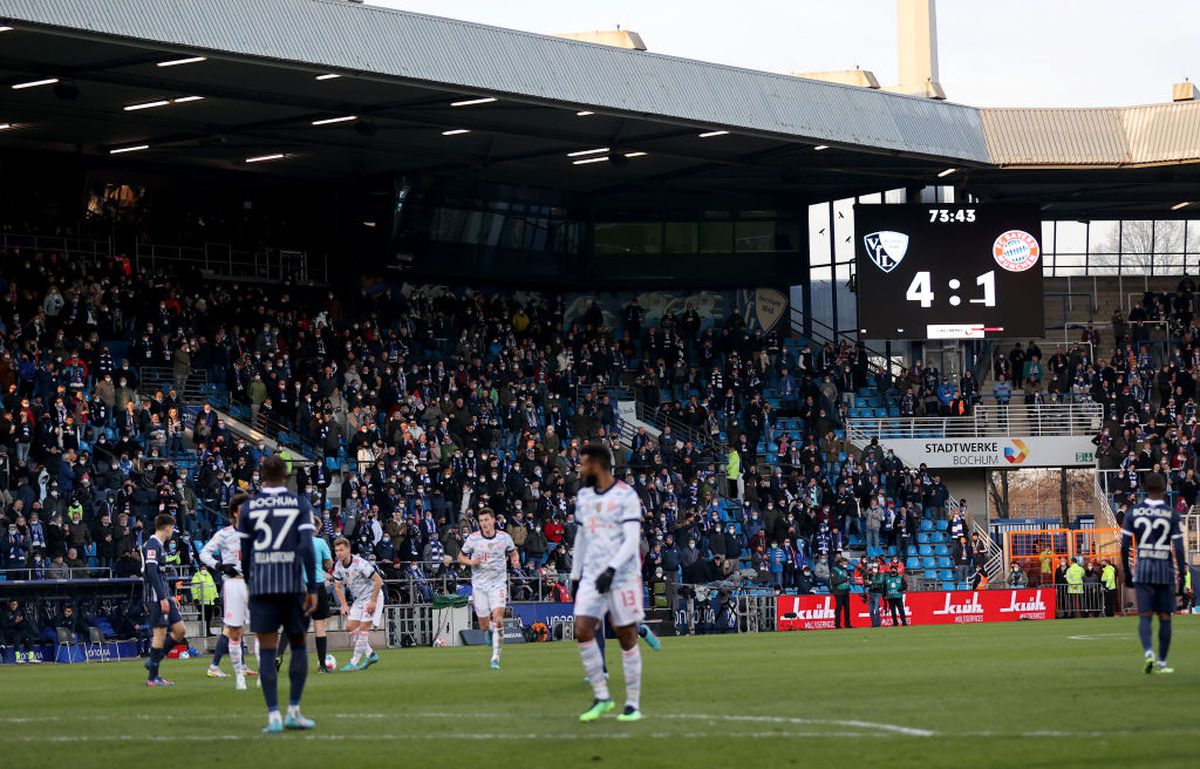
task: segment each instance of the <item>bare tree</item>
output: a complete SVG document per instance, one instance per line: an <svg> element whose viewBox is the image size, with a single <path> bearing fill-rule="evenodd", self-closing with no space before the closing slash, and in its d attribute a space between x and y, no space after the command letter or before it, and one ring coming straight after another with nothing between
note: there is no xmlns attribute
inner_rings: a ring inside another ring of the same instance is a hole
<svg viewBox="0 0 1200 769"><path fill-rule="evenodd" d="M1143 273L1169 274L1182 272L1184 265L1182 256L1185 249L1185 226L1183 221L1173 220L1126 220L1092 250L1105 253L1094 253L1089 256L1089 261L1096 266L1112 266L1121 265L1122 270L1132 274Z"/></svg>

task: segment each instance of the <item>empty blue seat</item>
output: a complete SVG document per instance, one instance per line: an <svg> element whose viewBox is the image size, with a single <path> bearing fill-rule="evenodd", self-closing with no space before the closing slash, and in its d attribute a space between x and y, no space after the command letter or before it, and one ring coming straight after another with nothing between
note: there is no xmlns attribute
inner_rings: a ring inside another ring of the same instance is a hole
<svg viewBox="0 0 1200 769"><path fill-rule="evenodd" d="M927 545L921 545L919 548L919 554L922 556L931 556L934 554L931 546Z"/></svg>
<svg viewBox="0 0 1200 769"><path fill-rule="evenodd" d="M957 584L957 590L968 590L972 589L970 583L966 582L962 582Z"/></svg>
<svg viewBox="0 0 1200 769"><path fill-rule="evenodd" d="M906 562L906 569L913 570L921 568L921 562L919 558L915 557L909 557Z"/></svg>
<svg viewBox="0 0 1200 769"><path fill-rule="evenodd" d="M947 540L947 535L942 532L933 532L930 536L930 540L931 544L944 544Z"/></svg>
<svg viewBox="0 0 1200 769"><path fill-rule="evenodd" d="M931 556L926 556L921 559L923 568L932 569L937 567L937 559Z"/></svg>
<svg viewBox="0 0 1200 769"><path fill-rule="evenodd" d="M948 521L943 519L936 522L936 527L938 531L944 532L948 531Z"/></svg>
<svg viewBox="0 0 1200 769"><path fill-rule="evenodd" d="M928 569L924 571L924 578L931 581L939 579L938 578L936 570Z"/></svg>
<svg viewBox="0 0 1200 769"><path fill-rule="evenodd" d="M950 555L948 546L945 544L938 544L934 546L934 554L940 556L946 556Z"/></svg>
<svg viewBox="0 0 1200 769"><path fill-rule="evenodd" d="M940 572L940 579L944 581L953 581L954 576L953 570L945 569Z"/></svg>
<svg viewBox="0 0 1200 769"><path fill-rule="evenodd" d="M927 532L919 532L917 540L919 544L931 544L931 539L930 534Z"/></svg>
<svg viewBox="0 0 1200 769"><path fill-rule="evenodd" d="M898 554L898 550L896 546L890 546L887 548L886 555L889 557L893 557Z"/></svg>
<svg viewBox="0 0 1200 769"><path fill-rule="evenodd" d="M933 521L926 519L921 521L920 530L923 531L932 531L934 528Z"/></svg>
<svg viewBox="0 0 1200 769"><path fill-rule="evenodd" d="M907 556L914 556L919 554L918 548L910 544L907 549Z"/></svg>
<svg viewBox="0 0 1200 769"><path fill-rule="evenodd" d="M938 568L949 568L953 565L950 558L945 556L938 556L936 559Z"/></svg>

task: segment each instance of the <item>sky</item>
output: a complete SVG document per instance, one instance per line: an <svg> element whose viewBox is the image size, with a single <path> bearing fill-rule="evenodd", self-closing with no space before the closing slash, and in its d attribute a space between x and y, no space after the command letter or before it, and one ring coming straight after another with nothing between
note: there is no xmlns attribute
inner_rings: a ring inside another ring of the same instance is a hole
<svg viewBox="0 0 1200 769"><path fill-rule="evenodd" d="M937 7L940 79L949 101L987 107L1118 106L1170 101L1172 83L1200 78L1200 0L940 0ZM781 73L864 68L872 71L883 86L897 82L895 0L744 0L729 2L699 0L367 0L372 4L547 34L621 28L638 32L653 52Z"/></svg>

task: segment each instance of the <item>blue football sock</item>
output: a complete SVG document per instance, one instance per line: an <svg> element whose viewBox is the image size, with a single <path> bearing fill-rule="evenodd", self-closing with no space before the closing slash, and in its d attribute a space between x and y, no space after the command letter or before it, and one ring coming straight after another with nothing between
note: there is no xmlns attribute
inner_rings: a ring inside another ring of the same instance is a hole
<svg viewBox="0 0 1200 769"><path fill-rule="evenodd" d="M278 712L279 708L278 699L278 675L275 665L276 648L261 647L259 651L259 679L266 704L269 712Z"/></svg>
<svg viewBox="0 0 1200 769"><path fill-rule="evenodd" d="M308 660L306 646L303 639L297 644L292 644L289 667L290 690L289 705L299 707L308 672Z"/></svg>
<svg viewBox="0 0 1200 769"><path fill-rule="evenodd" d="M1152 616L1140 616L1139 627L1139 636L1146 654L1152 654L1153 650L1152 637Z"/></svg>
<svg viewBox="0 0 1200 769"><path fill-rule="evenodd" d="M159 677L159 670L161 662L165 655L165 649L152 647L150 651L148 670L148 680L153 680Z"/></svg>
<svg viewBox="0 0 1200 769"><path fill-rule="evenodd" d="M1159 627L1159 651L1158 660L1164 663L1166 662L1172 635L1172 622L1168 619L1165 620L1160 618Z"/></svg>
<svg viewBox="0 0 1200 769"><path fill-rule="evenodd" d="M220 660L229 652L229 637L222 635L218 638L211 664L214 667L219 667Z"/></svg>

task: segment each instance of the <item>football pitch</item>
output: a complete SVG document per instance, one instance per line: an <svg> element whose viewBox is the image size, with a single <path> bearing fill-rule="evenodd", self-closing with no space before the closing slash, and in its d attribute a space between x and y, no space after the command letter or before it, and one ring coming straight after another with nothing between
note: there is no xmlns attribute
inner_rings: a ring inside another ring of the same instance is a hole
<svg viewBox="0 0 1200 769"><path fill-rule="evenodd" d="M232 681L207 679L204 660L164 661L163 674L178 683L171 689L147 689L139 662L0 669L2 767L85 766L460 767L598 766L709 767L843 766L940 767L1196 766L1196 700L1200 685L1200 620L1177 616L1172 651L1173 676L1143 675L1134 618L665 639L661 653L644 650L643 722L623 725L611 715L594 724L579 724L576 718L592 701L572 642L507 646L502 671L488 670L486 648L384 650L382 662L365 672L310 676L303 711L318 723L315 732L261 736L265 713L259 691L235 692ZM609 642L613 697L623 702L618 648ZM280 692L286 697L286 663Z"/></svg>

